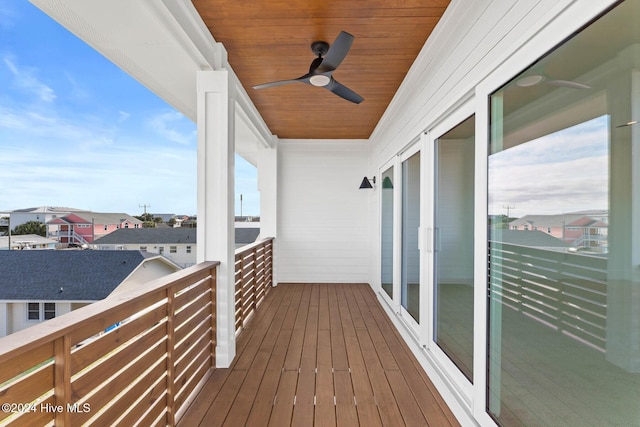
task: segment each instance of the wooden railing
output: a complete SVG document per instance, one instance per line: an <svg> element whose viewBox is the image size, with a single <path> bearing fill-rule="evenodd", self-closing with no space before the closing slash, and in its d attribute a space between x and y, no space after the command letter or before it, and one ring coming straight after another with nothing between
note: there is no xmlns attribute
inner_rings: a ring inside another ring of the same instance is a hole
<svg viewBox="0 0 640 427"><path fill-rule="evenodd" d="M235 253L235 319L236 333L239 333L246 322L263 300L273 283L273 238L267 238L253 244L238 249Z"/></svg>
<svg viewBox="0 0 640 427"><path fill-rule="evenodd" d="M489 246L489 265L493 272L502 274L492 274L491 287L494 296L500 298L502 304L533 318L604 353L606 346L607 297L607 256L566 253L510 244L491 242Z"/></svg>
<svg viewBox="0 0 640 427"><path fill-rule="evenodd" d="M215 291L217 262L205 262L152 282L142 289L127 290L80 309L0 339L0 425L39 425L74 426L86 423L97 425L174 425L192 393L198 389L215 366L216 328Z"/></svg>

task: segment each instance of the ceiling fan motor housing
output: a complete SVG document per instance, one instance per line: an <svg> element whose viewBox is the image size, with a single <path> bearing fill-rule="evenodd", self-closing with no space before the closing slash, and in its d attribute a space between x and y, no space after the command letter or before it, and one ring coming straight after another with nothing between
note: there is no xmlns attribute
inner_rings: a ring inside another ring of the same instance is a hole
<svg viewBox="0 0 640 427"><path fill-rule="evenodd" d="M316 41L311 44L311 49L313 53L317 56L321 57L325 55L327 53L329 49L329 45L327 42L323 41Z"/></svg>

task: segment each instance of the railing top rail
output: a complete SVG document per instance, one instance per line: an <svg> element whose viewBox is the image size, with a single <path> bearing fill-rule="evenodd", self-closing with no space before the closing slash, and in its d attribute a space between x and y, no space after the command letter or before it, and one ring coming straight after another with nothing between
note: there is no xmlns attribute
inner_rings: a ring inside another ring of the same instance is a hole
<svg viewBox="0 0 640 427"><path fill-rule="evenodd" d="M236 256L248 252L265 243L269 241L273 241L275 239L272 237L267 237L255 242L239 248L235 250L235 254Z"/></svg>
<svg viewBox="0 0 640 427"><path fill-rule="evenodd" d="M14 333L0 339L0 362L16 357L38 347L43 344L53 341L61 337L79 327L84 323L100 318L117 309L135 304L146 297L162 292L177 283L198 275L220 264L218 261L206 261L152 281L142 286L126 290L89 305Z"/></svg>
<svg viewBox="0 0 640 427"><path fill-rule="evenodd" d="M597 254L580 252L576 252L556 251L539 247L535 247L523 245L508 243L499 241L489 240L489 244L495 244L500 245L505 248L520 248L525 249L529 251L536 252L540 252L552 254L559 256L577 257L584 258L590 258L601 261L606 261L606 254Z"/></svg>

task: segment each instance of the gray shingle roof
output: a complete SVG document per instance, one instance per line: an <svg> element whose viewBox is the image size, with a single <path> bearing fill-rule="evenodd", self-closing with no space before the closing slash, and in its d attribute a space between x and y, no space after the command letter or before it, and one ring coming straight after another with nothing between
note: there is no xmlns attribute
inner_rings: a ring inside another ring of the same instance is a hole
<svg viewBox="0 0 640 427"><path fill-rule="evenodd" d="M260 232L260 228L235 228L235 244L247 244L255 242Z"/></svg>
<svg viewBox="0 0 640 427"><path fill-rule="evenodd" d="M96 240L93 244L100 245L150 244L169 244L173 243L192 244L196 243L197 228L177 227L179 228L159 228L119 229L107 235ZM235 243L240 244L254 243L260 232L260 228L235 228Z"/></svg>
<svg viewBox="0 0 640 427"><path fill-rule="evenodd" d="M36 251L0 251L0 300L67 301L92 301L104 299L128 276L144 261L146 254L140 251Z"/></svg>
<svg viewBox="0 0 640 427"><path fill-rule="evenodd" d="M496 240L511 244L534 247L552 247L565 248L570 246L569 244L555 237L540 231L508 230L502 230L496 234L500 237Z"/></svg>
<svg viewBox="0 0 640 427"><path fill-rule="evenodd" d="M107 235L96 240L94 244L98 245L119 244L153 244L188 243L196 244L196 239L197 229L193 228L180 228L139 228L119 229Z"/></svg>

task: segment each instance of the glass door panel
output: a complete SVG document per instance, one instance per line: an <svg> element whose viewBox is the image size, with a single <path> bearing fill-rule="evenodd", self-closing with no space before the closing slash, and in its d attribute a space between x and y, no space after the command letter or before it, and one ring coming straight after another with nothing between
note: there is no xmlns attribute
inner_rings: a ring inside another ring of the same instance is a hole
<svg viewBox="0 0 640 427"><path fill-rule="evenodd" d="M393 231L394 227L394 188L393 184L394 176L394 168L392 167L382 173L381 194L381 285L384 292L393 300L393 241L394 235Z"/></svg>
<svg viewBox="0 0 640 427"><path fill-rule="evenodd" d="M435 308L434 313L434 340L438 345L458 367L468 379L472 381L473 355L473 308L474 296L473 286L474 264L474 166L475 144L475 117L472 116L435 141L435 194L434 273Z"/></svg>
<svg viewBox="0 0 640 427"><path fill-rule="evenodd" d="M401 305L418 324L420 321L420 256L418 242L420 219L420 151L402 162L402 256Z"/></svg>
<svg viewBox="0 0 640 427"><path fill-rule="evenodd" d="M491 134L488 162L488 291L488 412L502 425L550 425L579 426L640 425L640 204L640 73L638 66L640 0L626 0L542 58L491 95Z"/></svg>

